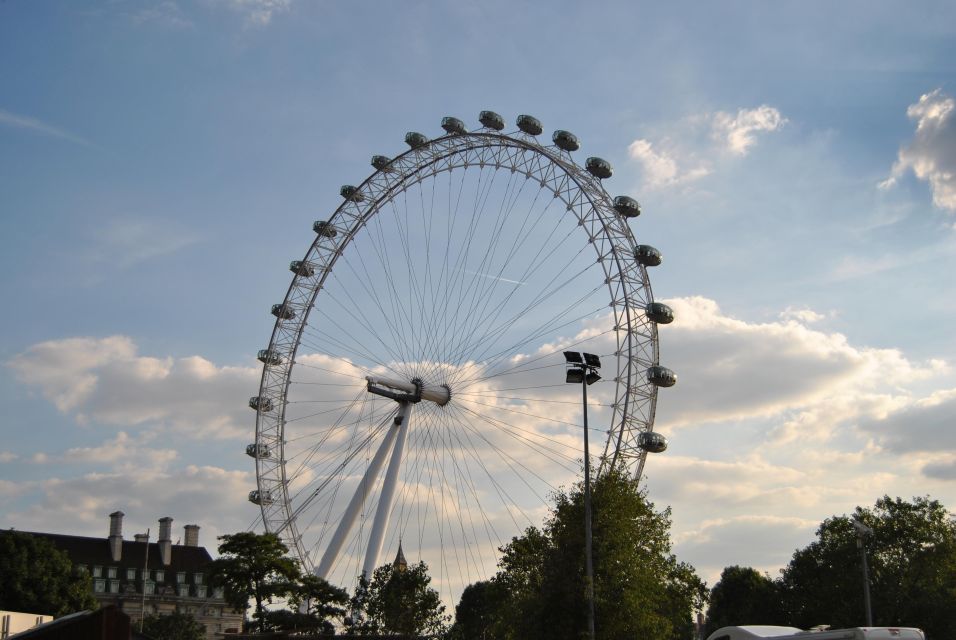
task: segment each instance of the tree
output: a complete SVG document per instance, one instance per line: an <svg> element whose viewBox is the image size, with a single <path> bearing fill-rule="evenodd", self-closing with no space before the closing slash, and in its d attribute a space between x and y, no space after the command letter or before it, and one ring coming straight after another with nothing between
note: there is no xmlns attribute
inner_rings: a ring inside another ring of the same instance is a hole
<svg viewBox="0 0 956 640"><path fill-rule="evenodd" d="M192 615L178 612L174 612L167 614L156 614L148 616L143 620L142 632L156 640L205 640L206 634L204 626L197 621Z"/></svg>
<svg viewBox="0 0 956 640"><path fill-rule="evenodd" d="M68 556L47 539L15 531L0 531L0 609L14 611L60 616L78 611L97 608L97 602L92 593L92 580L87 572L78 573L74 571Z"/></svg>
<svg viewBox="0 0 956 640"><path fill-rule="evenodd" d="M455 622L451 632L450 637L455 640L486 640L497 637L497 631L500 627L502 611L507 605L507 592L501 583L490 580L477 582L467 586L462 593L459 603L455 610Z"/></svg>
<svg viewBox="0 0 956 640"><path fill-rule="evenodd" d="M217 549L222 556L211 563L209 568L211 584L224 587L225 600L238 612L246 611L250 598L256 602L253 616L260 632L265 630L267 624L265 604L277 597L284 597L294 590L295 583L300 577L298 562L286 556L288 549L274 533L256 534L249 531L219 536L221 543Z"/></svg>
<svg viewBox="0 0 956 640"><path fill-rule="evenodd" d="M353 610L353 615L359 613L358 620L353 620L352 632L361 635L391 634L396 635L439 635L445 632L448 619L438 593L429 586L431 580L426 563L420 562L401 569L388 565L384 565L375 570L371 581L361 582L351 603L365 609Z"/></svg>
<svg viewBox="0 0 956 640"><path fill-rule="evenodd" d="M956 626L956 523L941 503L928 497L916 497L911 502L886 496L877 501L872 509L857 508L856 517L873 530L873 534L865 539L870 569L873 618L876 626L918 626L925 630L929 639L949 637ZM856 532L849 516L839 516L826 519L817 530L817 540L795 553L782 575L781 584L784 605L791 624L805 628L820 623L844 627L865 625L861 561Z"/></svg>
<svg viewBox="0 0 956 640"><path fill-rule="evenodd" d="M266 630L295 632L299 635L333 635L335 630L332 619L341 619L345 612L344 605L350 600L347 592L314 575L303 575L287 595L288 608L265 612L265 626Z"/></svg>
<svg viewBox="0 0 956 640"><path fill-rule="evenodd" d="M690 566L678 561L671 552L669 509L658 512L632 480L619 472L608 472L593 482L594 591L597 638L642 637L672 640L693 638L693 614L706 600L706 588ZM586 630L586 598L584 569L583 490L579 483L572 490L556 494L554 508L542 531L532 528L503 548L503 556L494 580L506 593L501 618L492 636L503 638L579 638Z"/></svg>
<svg viewBox="0 0 956 640"><path fill-rule="evenodd" d="M724 568L719 579L710 592L709 605L704 637L724 626L751 624L781 625L787 622L781 605L781 596L778 584L773 579L749 567L732 566Z"/></svg>

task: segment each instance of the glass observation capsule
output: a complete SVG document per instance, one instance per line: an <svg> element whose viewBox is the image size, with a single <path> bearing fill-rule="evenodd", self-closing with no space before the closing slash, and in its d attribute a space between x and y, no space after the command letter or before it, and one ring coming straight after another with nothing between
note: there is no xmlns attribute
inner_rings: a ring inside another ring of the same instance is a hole
<svg viewBox="0 0 956 640"><path fill-rule="evenodd" d="M294 310L284 303L273 304L271 308L271 314L280 319L287 320L293 319L296 315Z"/></svg>
<svg viewBox="0 0 956 640"><path fill-rule="evenodd" d="M246 446L246 454L251 457L259 459L271 457L271 452L268 446L264 444L257 444L253 443Z"/></svg>
<svg viewBox="0 0 956 640"><path fill-rule="evenodd" d="M662 262L662 256L659 250L649 245L638 245L635 249L635 258L637 262L645 266L659 266Z"/></svg>
<svg viewBox="0 0 956 640"><path fill-rule="evenodd" d="M261 492L258 490L254 490L249 493L248 497L249 501L257 505L268 505L273 503L273 499L270 491L266 490Z"/></svg>
<svg viewBox="0 0 956 640"><path fill-rule="evenodd" d="M266 412L272 411L273 407L272 399L268 398L263 398L259 396L254 396L249 399L249 407L257 411Z"/></svg>
<svg viewBox="0 0 956 640"><path fill-rule="evenodd" d="M516 121L518 128L525 133L535 136L542 134L543 128L541 122L535 117L528 115L519 115Z"/></svg>
<svg viewBox="0 0 956 640"><path fill-rule="evenodd" d="M334 238L337 234L337 230L327 221L316 221L313 225L313 231L318 235L330 238Z"/></svg>
<svg viewBox="0 0 956 640"><path fill-rule="evenodd" d="M405 137L405 141L409 146L410 148L415 149L423 146L428 143L428 138L423 134L416 132L408 132Z"/></svg>
<svg viewBox="0 0 956 640"><path fill-rule="evenodd" d="M346 200L354 202L363 202L365 198L356 186L350 185L343 185L340 189L340 195Z"/></svg>
<svg viewBox="0 0 956 640"><path fill-rule="evenodd" d="M565 151L569 152L578 150L580 147L578 139L574 134L564 130L556 130L552 136L552 140L557 147Z"/></svg>
<svg viewBox="0 0 956 640"><path fill-rule="evenodd" d="M613 207L618 214L626 218L631 218L638 217L641 213L641 209L639 203L633 198L621 195L614 198Z"/></svg>
<svg viewBox="0 0 956 640"><path fill-rule="evenodd" d="M504 118L495 112L486 110L487 111L481 111L479 115L479 120L484 127L499 131L503 130L505 126Z"/></svg>
<svg viewBox="0 0 956 640"><path fill-rule="evenodd" d="M589 157L586 161L586 168L589 173L600 179L606 179L611 177L613 172L611 164L607 161L598 157Z"/></svg>
<svg viewBox="0 0 956 640"><path fill-rule="evenodd" d="M305 277L310 277L314 276L314 268L306 262L298 260L290 262L289 269L297 275Z"/></svg>
<svg viewBox="0 0 956 640"><path fill-rule="evenodd" d="M673 322L675 318L674 311L666 304L658 302L651 302L646 306L645 311L648 318L658 324L669 324Z"/></svg>
<svg viewBox="0 0 956 640"><path fill-rule="evenodd" d="M650 453L662 453L667 449L668 443L667 438L658 433L650 431L646 431L639 434L637 444L639 448Z"/></svg>
<svg viewBox="0 0 956 640"><path fill-rule="evenodd" d="M281 355L270 349L263 349L258 352L257 359L268 365L276 365L281 364L282 360Z"/></svg>
<svg viewBox="0 0 956 640"><path fill-rule="evenodd" d="M465 124L459 119L451 116L447 116L442 119L441 126L448 134L466 134L466 129Z"/></svg>
<svg viewBox="0 0 956 640"><path fill-rule="evenodd" d="M392 159L386 156L382 155L374 155L371 159L371 164L374 168L378 170L387 172L392 171L391 165Z"/></svg>
<svg viewBox="0 0 956 640"><path fill-rule="evenodd" d="M675 385L677 381L677 374L668 368L658 365L647 368L647 380L651 383L659 387L670 387Z"/></svg>

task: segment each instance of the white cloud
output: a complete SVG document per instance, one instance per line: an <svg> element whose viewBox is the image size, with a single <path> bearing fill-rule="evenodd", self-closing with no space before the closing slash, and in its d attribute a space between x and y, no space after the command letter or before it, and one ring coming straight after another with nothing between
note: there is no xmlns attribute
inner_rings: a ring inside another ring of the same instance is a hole
<svg viewBox="0 0 956 640"><path fill-rule="evenodd" d="M0 451L0 463L6 463L11 462L15 460L20 456L11 452L5 451Z"/></svg>
<svg viewBox="0 0 956 640"><path fill-rule="evenodd" d="M788 120L776 109L765 104L752 109L740 108L735 115L721 111L684 118L654 139L640 138L633 141L628 148L628 156L642 166L645 187L656 188L680 186L703 178L715 172L721 163L728 162L727 153L739 157L745 156L757 141L757 134L778 131Z"/></svg>
<svg viewBox="0 0 956 640"><path fill-rule="evenodd" d="M194 28L194 24L183 13L177 2L170 0L164 0L138 10L130 14L130 19L134 24L139 25L150 23L174 29L189 29Z"/></svg>
<svg viewBox="0 0 956 640"><path fill-rule="evenodd" d="M98 265L107 265L111 267L125 269L145 261L173 253L198 241L198 237L179 225L165 220L131 216L111 220L97 227L97 233L91 240L89 249L85 256L88 262Z"/></svg>
<svg viewBox="0 0 956 640"><path fill-rule="evenodd" d="M288 11L292 5L292 0L226 0L231 8L245 15L247 25L254 26L265 26L270 23L274 15L280 13Z"/></svg>
<svg viewBox="0 0 956 640"><path fill-rule="evenodd" d="M1 109L0 110L0 126L4 126L36 132L48 136L62 139L86 146L92 146L90 142L81 137L32 117L20 115Z"/></svg>
<svg viewBox="0 0 956 640"><path fill-rule="evenodd" d="M816 323L826 318L826 316L806 308L800 309L789 306L778 315L782 320L792 320L807 324Z"/></svg>
<svg viewBox="0 0 956 640"><path fill-rule="evenodd" d="M249 412L246 404L248 397L255 394L260 370L255 367L220 367L199 356L179 358L139 356L132 340L124 335L104 338L75 338L43 342L31 347L8 362L20 381L38 388L61 412L71 415L80 422L91 421L114 426L161 425L193 437L238 437L249 434Z"/></svg>
<svg viewBox="0 0 956 640"><path fill-rule="evenodd" d="M892 168L890 177L879 185L883 189L893 186L908 169L919 179L928 182L932 192L935 206L956 213L956 100L937 89L921 96L918 102L909 106L907 110L908 117L916 123L916 131L911 142L899 150L897 159Z"/></svg>
<svg viewBox="0 0 956 640"><path fill-rule="evenodd" d="M738 155L745 155L750 147L756 143L756 133L778 131L787 121L776 108L764 105L751 109L740 108L734 116L724 112L718 112L713 116L712 125L712 134L719 144L731 152Z"/></svg>

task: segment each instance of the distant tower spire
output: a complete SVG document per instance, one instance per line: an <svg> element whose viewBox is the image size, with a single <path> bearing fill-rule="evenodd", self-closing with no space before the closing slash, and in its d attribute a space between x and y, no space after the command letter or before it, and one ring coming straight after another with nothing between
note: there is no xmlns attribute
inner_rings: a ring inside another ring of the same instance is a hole
<svg viewBox="0 0 956 640"><path fill-rule="evenodd" d="M398 551L396 557L392 564L393 568L393 571L399 571L404 572L407 568L407 562L402 549L401 539L400 538Z"/></svg>

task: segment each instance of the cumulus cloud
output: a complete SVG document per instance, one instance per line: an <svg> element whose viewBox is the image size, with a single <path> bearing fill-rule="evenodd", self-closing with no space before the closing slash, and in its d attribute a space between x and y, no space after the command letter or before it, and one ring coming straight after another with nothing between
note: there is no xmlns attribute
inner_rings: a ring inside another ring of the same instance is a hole
<svg viewBox="0 0 956 640"><path fill-rule="evenodd" d="M734 154L743 155L756 143L756 134L764 132L771 132L779 130L787 121L776 108L764 105L751 109L740 108L735 115L723 112L718 112L713 116L712 125L712 134L721 146Z"/></svg>
<svg viewBox="0 0 956 640"><path fill-rule="evenodd" d="M11 452L5 451L0 451L0 463L4 463L11 462L15 460L20 456Z"/></svg>
<svg viewBox="0 0 956 640"><path fill-rule="evenodd" d="M74 338L43 342L31 347L8 362L20 381L38 388L59 410L83 423L93 422L124 427L143 425L163 425L193 437L237 437L248 433L249 410L244 406L257 387L259 369L254 367L220 367L199 356L178 358L141 356L131 338L123 336L112 336L105 338Z"/></svg>
<svg viewBox="0 0 956 640"><path fill-rule="evenodd" d="M721 111L685 118L654 140L643 138L636 139L628 146L628 156L642 167L646 187L657 188L678 186L698 180L713 173L721 162L725 162L727 154L738 157L745 156L756 143L758 134L779 131L788 121L776 108L764 105L751 109L741 108L734 114Z"/></svg>
<svg viewBox="0 0 956 640"><path fill-rule="evenodd" d="M788 307L778 315L782 320L794 320L806 324L819 322L827 317L810 309L804 308L800 309L792 307Z"/></svg>
<svg viewBox="0 0 956 640"><path fill-rule="evenodd" d="M860 428L874 435L885 449L895 452L932 452L947 451L956 453L956 395L956 389L937 390L927 397L915 400L887 415L871 417L860 422ZM928 466L927 473L936 477L946 477L945 472L953 465L936 463Z"/></svg>
<svg viewBox="0 0 956 640"><path fill-rule="evenodd" d="M935 206L956 213L956 100L937 89L921 96L918 102L908 106L907 116L917 124L913 139L900 149L889 178L880 184L880 188L888 188L894 185L900 177L910 169L918 179L929 183Z"/></svg>

